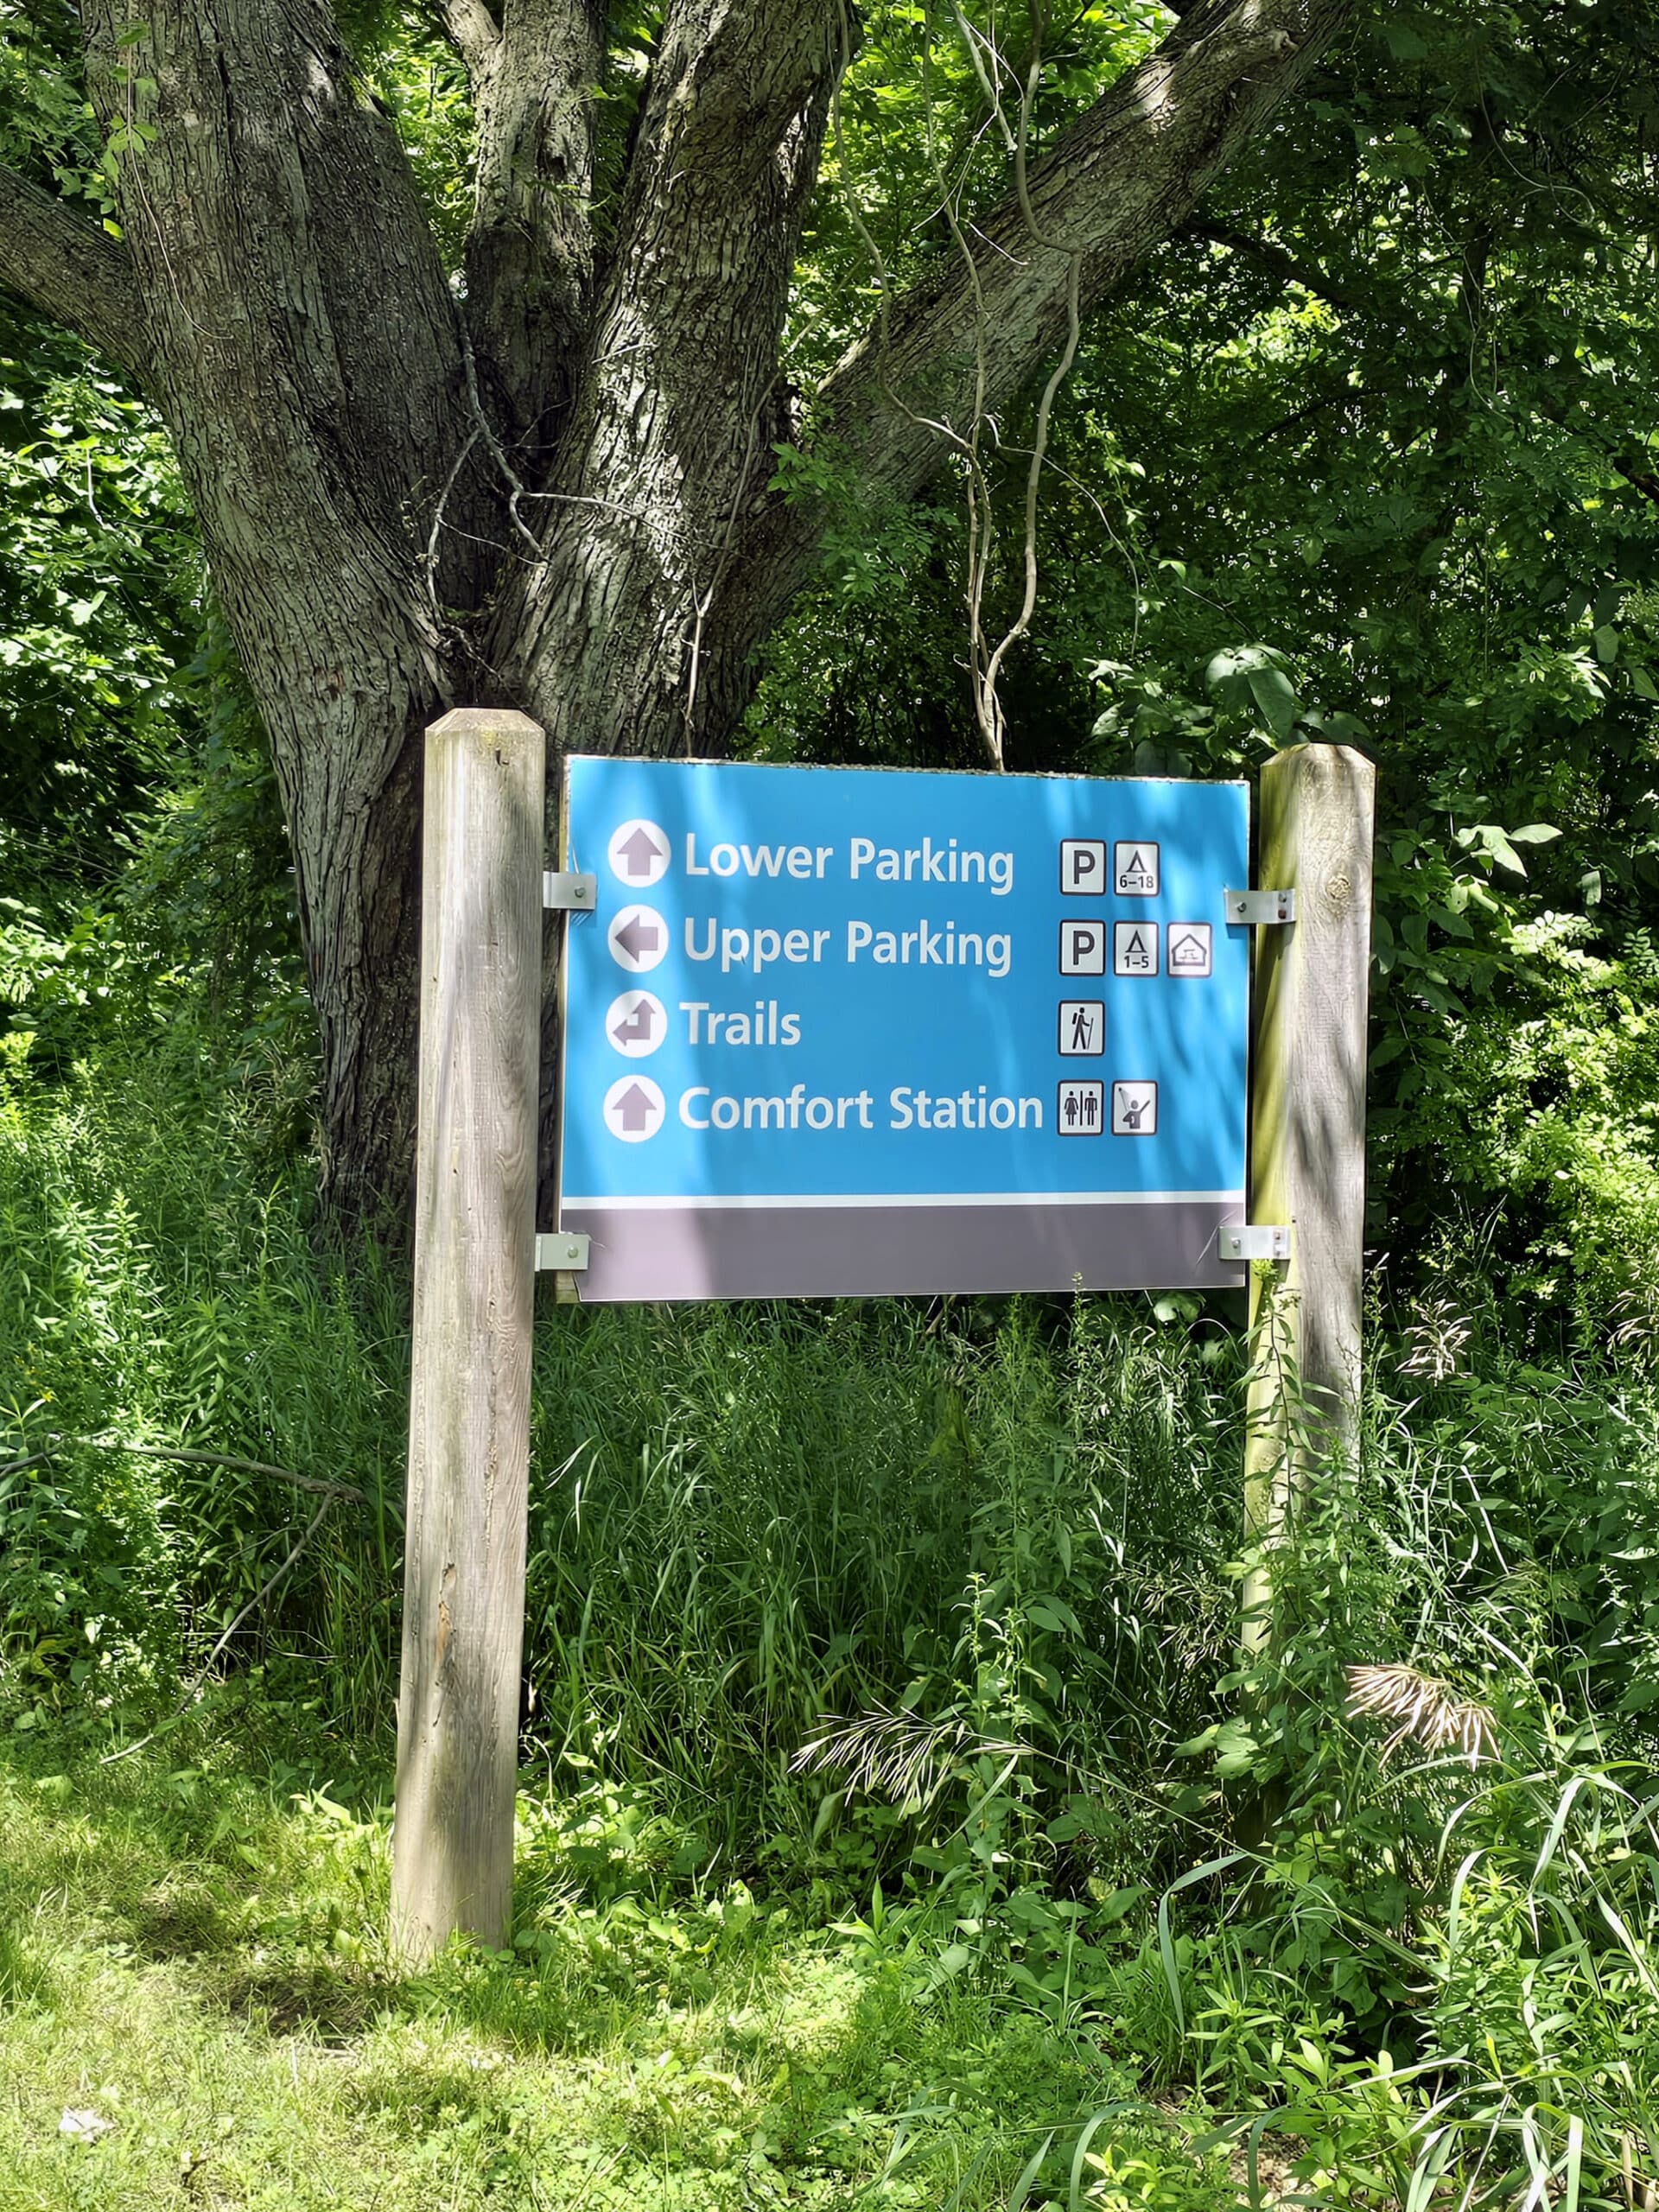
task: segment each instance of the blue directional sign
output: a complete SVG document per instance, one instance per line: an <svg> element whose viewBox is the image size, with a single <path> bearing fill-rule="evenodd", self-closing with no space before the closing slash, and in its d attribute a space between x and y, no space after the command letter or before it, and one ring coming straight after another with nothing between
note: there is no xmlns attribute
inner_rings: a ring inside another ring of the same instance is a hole
<svg viewBox="0 0 1659 2212"><path fill-rule="evenodd" d="M593 1240L581 1295L590 1300L1238 1284L1243 1268L1218 1255L1220 1225L1243 1220L1249 932L1224 920L1224 891L1248 885L1248 793L1243 785L811 768L574 757L566 763L565 867L597 874L595 912L571 916L563 972L561 1223Z"/></svg>

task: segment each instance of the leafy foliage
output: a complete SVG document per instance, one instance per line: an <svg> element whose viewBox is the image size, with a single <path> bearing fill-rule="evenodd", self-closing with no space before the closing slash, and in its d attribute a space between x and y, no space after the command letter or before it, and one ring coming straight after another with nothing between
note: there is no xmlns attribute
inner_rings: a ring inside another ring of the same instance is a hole
<svg viewBox="0 0 1659 2212"><path fill-rule="evenodd" d="M92 362L16 315L0 334L0 1701L9 1843L0 1870L0 2004L53 2084L108 2011L145 2025L135 2094L183 2076L205 1988L258 2027L212 2044L340 2199L626 2202L1191 2209L1287 2196L1349 2207L1640 2202L1659 2183L1654 1715L1659 1686L1659 911L1655 750L1653 14L1635 0L1568 11L1396 8L1358 35L1150 270L1093 320L1061 397L1043 484L1039 621L1003 677L1016 766L1230 776L1305 741L1362 745L1381 769L1372 1101L1376 1307L1360 1459L1319 1471L1277 1572L1286 1633L1246 1667L1235 1653L1243 1413L1236 1314L1188 1299L550 1314L538 1332L518 1919L511 1957L456 1956L400 1988L383 1957L385 1732L393 1687L406 1312L372 1255L353 1276L312 1248L305 1149L312 1069L276 792L151 418ZM830 517L825 575L775 645L744 742L770 758L966 765L975 755L962 599L975 543L957 477L919 502L878 504L826 447L779 461L790 493ZM849 73L790 333L792 371L810 385L895 280L925 266L995 188L1030 57L1031 16L880 8ZM423 16L380 4L348 11L366 87L395 113L456 267L473 117L458 67ZM67 13L0 7L0 126L7 155L105 215L110 164L63 70ZM1028 124L1040 143L1156 29L1144 10L1096 8L1050 27ZM213 2118L192 2094L179 2124L89 2145L7 2141L7 2167L48 2191L99 2157L133 2190L170 2188ZM1029 407L980 427L993 624L1017 605ZM1350 1703L1355 1667L1480 1722L1422 1741ZM603 119L608 188L655 25L620 11ZM276 2171L254 2129L210 2150L239 2189ZM71 1853L91 1916L23 1901ZM283 1474L348 1485L276 1580L315 1504ZM227 1630L201 1713L177 1707ZM185 1960L188 2005L156 1995Z"/></svg>

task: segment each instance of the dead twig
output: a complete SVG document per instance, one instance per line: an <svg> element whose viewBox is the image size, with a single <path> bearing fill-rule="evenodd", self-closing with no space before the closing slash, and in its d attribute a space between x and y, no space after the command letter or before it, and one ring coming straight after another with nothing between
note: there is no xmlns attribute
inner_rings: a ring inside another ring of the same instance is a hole
<svg viewBox="0 0 1659 2212"><path fill-rule="evenodd" d="M49 1433L45 1448L0 1465L0 1477L49 1461L55 1454L53 1447L73 1446L120 1450L139 1456L188 1464L211 1465L279 1480L316 1495L348 1497L365 1505L371 1502L366 1493L356 1486L334 1482L252 1459L197 1449L137 1443L115 1432L94 1434Z"/></svg>
<svg viewBox="0 0 1659 2212"><path fill-rule="evenodd" d="M175 1710L157 1727L119 1751L105 1755L99 1764L115 1764L137 1752L183 1719L200 1696L216 1663L243 1623L269 1598L298 1559L335 1501L334 1494L326 1497L279 1566L226 1627ZM337 1494L340 1486L332 1486Z"/></svg>

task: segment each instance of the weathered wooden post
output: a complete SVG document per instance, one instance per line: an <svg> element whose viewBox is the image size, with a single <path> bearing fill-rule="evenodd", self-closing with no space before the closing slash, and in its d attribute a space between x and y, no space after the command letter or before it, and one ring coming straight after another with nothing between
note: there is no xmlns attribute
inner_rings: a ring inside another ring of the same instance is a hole
<svg viewBox="0 0 1659 2212"><path fill-rule="evenodd" d="M1297 1492L1319 1464L1353 1457L1357 1448L1361 1363L1368 988L1371 922L1375 768L1353 749L1313 744L1281 752L1261 776L1259 883L1297 894L1294 924L1261 929L1256 947L1249 1221L1291 1227L1290 1257L1252 1267L1249 1318L1255 1357L1249 1395L1245 1489L1246 1541L1258 1557L1244 1580L1242 1631L1246 1659L1263 1653L1273 1633L1272 1550L1282 1540Z"/></svg>
<svg viewBox="0 0 1659 2212"><path fill-rule="evenodd" d="M422 1963L460 1929L499 1947L509 1929L525 1561L539 1051L544 741L541 728L517 712L459 709L428 729L425 763L419 1085L406 1567L393 1859L392 1942L405 1964Z"/></svg>

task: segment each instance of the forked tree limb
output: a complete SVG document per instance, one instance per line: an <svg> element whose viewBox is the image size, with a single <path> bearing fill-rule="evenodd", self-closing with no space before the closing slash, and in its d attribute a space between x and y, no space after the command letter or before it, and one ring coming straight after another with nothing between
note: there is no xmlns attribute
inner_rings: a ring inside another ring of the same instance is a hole
<svg viewBox="0 0 1659 2212"><path fill-rule="evenodd" d="M1221 246L1254 262L1284 285L1294 284L1344 313L1356 313L1404 320L1401 315L1389 316L1388 302L1375 294L1362 302L1319 265L1262 235L1227 226L1192 219L1180 226L1180 237Z"/></svg>
<svg viewBox="0 0 1659 2212"><path fill-rule="evenodd" d="M704 623L736 550L737 526L772 474L772 448L788 435L789 414L778 355L803 223L816 179L839 50L835 0L671 0L657 44L597 297L585 369L545 493L543 566L522 572L497 599L487 650L507 690L543 724L556 751L580 737L595 748L651 752L696 741L703 727Z"/></svg>
<svg viewBox="0 0 1659 2212"><path fill-rule="evenodd" d="M124 246L74 213L60 200L10 169L0 168L0 283L83 339L143 385L150 367L139 291L130 257Z"/></svg>
<svg viewBox="0 0 1659 2212"><path fill-rule="evenodd" d="M474 344L513 438L545 447L559 426L591 313L595 253L592 211L599 86L606 60L604 0L518 0L504 12L499 29L479 0L447 0L447 12L474 76L479 135L474 213L467 247L467 313Z"/></svg>
<svg viewBox="0 0 1659 2212"><path fill-rule="evenodd" d="M499 49L501 40L500 26L485 0L441 0L439 16L447 32L474 79L488 70Z"/></svg>
<svg viewBox="0 0 1659 2212"><path fill-rule="evenodd" d="M992 410L1007 404L1063 342L1072 257L1077 257L1082 308L1099 301L1183 222L1207 188L1359 12L1359 0L1201 0L1146 60L1119 79L1030 171L1027 207L1012 192L976 227L973 270L946 260L890 307L823 384L813 407L814 423L863 478L903 497L918 487L941 466L950 448L938 426L959 429L973 409L976 328L991 332L982 403ZM784 512L775 499L753 516L741 550L770 583L765 603L749 608L757 643L810 569L821 524L800 505Z"/></svg>

